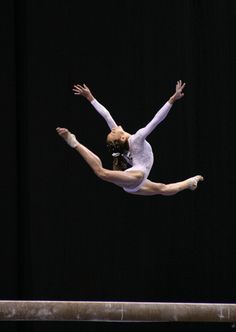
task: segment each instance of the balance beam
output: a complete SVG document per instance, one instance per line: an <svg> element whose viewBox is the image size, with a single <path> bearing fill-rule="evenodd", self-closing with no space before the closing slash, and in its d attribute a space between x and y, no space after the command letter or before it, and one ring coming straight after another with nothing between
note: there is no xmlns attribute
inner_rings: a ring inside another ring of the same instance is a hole
<svg viewBox="0 0 236 332"><path fill-rule="evenodd" d="M0 302L0 321L82 321L105 322L229 322L236 323L236 304L224 303L180 303L158 302L129 302L75 301L9 301L5 300Z"/></svg>

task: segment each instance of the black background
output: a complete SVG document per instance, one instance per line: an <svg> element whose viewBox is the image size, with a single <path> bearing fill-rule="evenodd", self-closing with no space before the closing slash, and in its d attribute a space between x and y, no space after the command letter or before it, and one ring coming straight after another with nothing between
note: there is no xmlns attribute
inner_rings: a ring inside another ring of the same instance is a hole
<svg viewBox="0 0 236 332"><path fill-rule="evenodd" d="M0 4L1 20L1 168L0 299L137 301L196 302L236 302L235 189L235 29L235 16L236 2L232 0L169 0L137 2L133 1L100 1L95 2L68 0L28 0L17 1L9 0ZM73 83L86 83L96 98L107 107L116 121L131 134L147 123L172 94L179 78L186 82L185 97L175 104L167 118L149 137L155 154L155 163L150 175L151 180L167 183L178 181L199 173L206 177L195 192L185 191L170 197L157 196L147 197L130 195L114 185L99 180L76 152L69 148L56 133L55 128L59 126L70 128L80 141L101 157L105 166L111 168L111 159L105 148L105 140L108 130L106 123L84 98L72 94ZM229 331L231 324L177 323L143 324L48 322L0 322L0 332L77 331L179 331L200 330Z"/></svg>

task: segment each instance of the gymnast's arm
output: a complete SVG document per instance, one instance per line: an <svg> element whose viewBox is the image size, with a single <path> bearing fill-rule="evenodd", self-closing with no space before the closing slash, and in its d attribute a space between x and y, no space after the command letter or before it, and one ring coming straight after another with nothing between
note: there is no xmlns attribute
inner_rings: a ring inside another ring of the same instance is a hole
<svg viewBox="0 0 236 332"><path fill-rule="evenodd" d="M116 123L107 109L95 99L90 90L84 83L82 87L82 85L77 84L73 87L72 91L73 90L75 95L81 95L85 97L92 105L97 111L105 120L110 129L117 127L117 125Z"/></svg>
<svg viewBox="0 0 236 332"><path fill-rule="evenodd" d="M139 130L139 135L142 135L144 139L165 119L173 105L175 101L181 99L184 95L183 90L185 86L185 82L183 84L181 80L177 82L176 86L176 90L175 92L169 99L156 114L152 120L143 128Z"/></svg>

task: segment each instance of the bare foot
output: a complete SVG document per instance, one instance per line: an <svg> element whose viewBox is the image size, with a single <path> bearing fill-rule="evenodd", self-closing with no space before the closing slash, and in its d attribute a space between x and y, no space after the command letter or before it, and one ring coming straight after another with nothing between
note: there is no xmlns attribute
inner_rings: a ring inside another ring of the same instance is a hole
<svg viewBox="0 0 236 332"><path fill-rule="evenodd" d="M189 181L189 189L193 191L194 190L197 188L198 184L199 181L203 181L204 180L203 176L199 175L197 175L195 176L190 178Z"/></svg>
<svg viewBox="0 0 236 332"><path fill-rule="evenodd" d="M76 140L76 136L73 134L66 128L57 127L56 130L59 135L72 147L75 148L77 144L78 146L78 141Z"/></svg>

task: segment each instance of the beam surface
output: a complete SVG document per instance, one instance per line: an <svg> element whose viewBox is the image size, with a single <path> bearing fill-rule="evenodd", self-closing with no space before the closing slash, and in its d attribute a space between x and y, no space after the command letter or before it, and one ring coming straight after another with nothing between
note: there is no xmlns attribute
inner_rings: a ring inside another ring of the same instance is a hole
<svg viewBox="0 0 236 332"><path fill-rule="evenodd" d="M119 302L75 301L9 301L5 300L0 302L0 321L83 321L106 322L231 322L236 323L236 304L231 303L181 303L159 302Z"/></svg>

